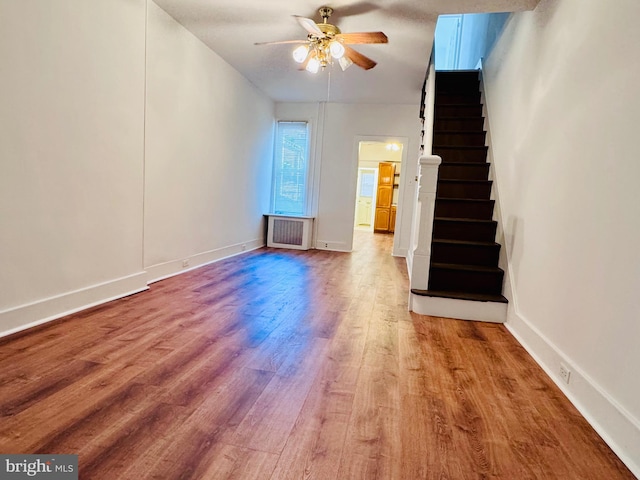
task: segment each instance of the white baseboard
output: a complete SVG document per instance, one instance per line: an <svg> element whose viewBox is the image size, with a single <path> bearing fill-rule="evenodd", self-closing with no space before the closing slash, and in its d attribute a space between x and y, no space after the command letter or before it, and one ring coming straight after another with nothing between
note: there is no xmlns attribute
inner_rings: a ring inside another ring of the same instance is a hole
<svg viewBox="0 0 640 480"><path fill-rule="evenodd" d="M65 316L110 301L147 290L146 275L145 271L128 276L40 300L8 309L0 312L0 338Z"/></svg>
<svg viewBox="0 0 640 480"><path fill-rule="evenodd" d="M410 310L419 314L440 317L452 318L462 320L479 321L497 323L505 323L507 316L507 303L474 301L418 295L411 293L410 296Z"/></svg>
<svg viewBox="0 0 640 480"><path fill-rule="evenodd" d="M408 250L407 248L399 247L392 252L392 256L397 257L406 258L408 255Z"/></svg>
<svg viewBox="0 0 640 480"><path fill-rule="evenodd" d="M590 424L635 476L640 478L640 421L635 418L620 405L601 387L567 357L547 338L529 322L513 309L509 309L508 321L505 326L541 367ZM571 370L569 385L563 382L559 374L561 362Z"/></svg>
<svg viewBox="0 0 640 480"><path fill-rule="evenodd" d="M149 284L216 262L220 260L251 251L265 246L265 239L255 239L249 241L236 244L185 257L185 258L146 267L147 277L147 283ZM185 260L187 265L183 267Z"/></svg>
<svg viewBox="0 0 640 480"><path fill-rule="evenodd" d="M324 250L346 252L352 252L351 248L344 242L334 242L321 240L317 240L315 244L315 249Z"/></svg>

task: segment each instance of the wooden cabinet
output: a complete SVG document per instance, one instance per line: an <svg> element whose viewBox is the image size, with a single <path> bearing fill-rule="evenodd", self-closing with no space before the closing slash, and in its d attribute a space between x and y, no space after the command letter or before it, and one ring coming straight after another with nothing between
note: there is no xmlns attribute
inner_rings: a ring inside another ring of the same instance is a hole
<svg viewBox="0 0 640 480"><path fill-rule="evenodd" d="M390 214L390 209L384 208L378 208L377 206L374 224L374 232L389 232Z"/></svg>
<svg viewBox="0 0 640 480"><path fill-rule="evenodd" d="M392 204L392 198L393 190L391 186L378 186L377 198L376 207L383 208L390 208Z"/></svg>
<svg viewBox="0 0 640 480"><path fill-rule="evenodd" d="M396 214L396 205L392 205L390 210L389 227L389 231L391 232L395 232Z"/></svg>
<svg viewBox="0 0 640 480"><path fill-rule="evenodd" d="M389 232L390 228L392 201L394 184L395 164L387 162L381 162L379 164L375 219L374 222L374 232L380 233Z"/></svg>

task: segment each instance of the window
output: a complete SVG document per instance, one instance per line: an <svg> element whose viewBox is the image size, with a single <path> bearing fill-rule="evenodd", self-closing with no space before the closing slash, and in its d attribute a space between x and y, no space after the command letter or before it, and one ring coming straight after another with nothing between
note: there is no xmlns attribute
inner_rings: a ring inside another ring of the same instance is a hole
<svg viewBox="0 0 640 480"><path fill-rule="evenodd" d="M304 215L308 212L306 206L307 200L308 156L308 126L306 122L298 122L278 121L277 126L275 147L272 191L273 213L291 215Z"/></svg>

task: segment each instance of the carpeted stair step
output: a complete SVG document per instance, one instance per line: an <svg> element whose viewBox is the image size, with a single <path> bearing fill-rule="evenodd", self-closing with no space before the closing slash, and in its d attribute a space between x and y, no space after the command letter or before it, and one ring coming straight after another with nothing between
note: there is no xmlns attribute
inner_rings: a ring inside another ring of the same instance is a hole
<svg viewBox="0 0 640 480"><path fill-rule="evenodd" d="M478 162L485 163L487 155L488 147L486 146L462 146L440 145L434 144L432 150L434 154L441 157L443 163L452 162L463 162L467 163L474 162Z"/></svg>
<svg viewBox="0 0 640 480"><path fill-rule="evenodd" d="M442 179L438 180L437 194L439 198L454 198L477 199L489 199L491 194L492 181L486 180L472 180L454 179L450 180Z"/></svg>
<svg viewBox="0 0 640 480"><path fill-rule="evenodd" d="M470 293L464 292L448 291L430 290L412 289L411 292L416 295L461 300L484 302L489 302L508 303L508 300L503 295Z"/></svg>
<svg viewBox="0 0 640 480"><path fill-rule="evenodd" d="M497 267L499 257L500 245L495 242L478 242L440 239L433 239L431 254L431 261L435 263L483 266L490 267Z"/></svg>
<svg viewBox="0 0 640 480"><path fill-rule="evenodd" d="M467 218L485 220L492 220L494 205L494 200L490 200L450 198L443 198L437 197L435 203L435 217L463 218Z"/></svg>
<svg viewBox="0 0 640 480"><path fill-rule="evenodd" d="M502 291L502 285L504 273L502 269L495 267L490 267L437 263L431 262L428 290L432 290L482 294L500 295Z"/></svg>
<svg viewBox="0 0 640 480"><path fill-rule="evenodd" d="M453 180L457 179L462 180L487 180L489 172L490 164L477 162L473 163L467 163L459 162L457 163L442 163L439 168L439 180Z"/></svg>
<svg viewBox="0 0 640 480"><path fill-rule="evenodd" d="M475 105L480 104L480 91L472 92L467 91L451 92L445 92L436 90L435 99L435 105L465 104Z"/></svg>
<svg viewBox="0 0 640 480"><path fill-rule="evenodd" d="M467 72L455 71L450 72L438 71L436 75L436 92L443 92L474 91L479 89L479 80L478 71L471 71Z"/></svg>
<svg viewBox="0 0 640 480"><path fill-rule="evenodd" d="M439 131L484 131L484 117L473 116L475 117L443 117L435 118L434 123L434 130Z"/></svg>
<svg viewBox="0 0 640 480"><path fill-rule="evenodd" d="M437 217L434 219L433 234L433 238L442 239L468 241L489 242L494 241L497 227L497 222L493 220L489 220L462 218L451 218Z"/></svg>
<svg viewBox="0 0 640 480"><path fill-rule="evenodd" d="M482 104L435 104L435 119L442 117L482 117Z"/></svg>
<svg viewBox="0 0 640 480"><path fill-rule="evenodd" d="M435 130L433 136L433 144L445 146L484 146L485 142L486 132L482 131L478 132L468 131L447 131Z"/></svg>

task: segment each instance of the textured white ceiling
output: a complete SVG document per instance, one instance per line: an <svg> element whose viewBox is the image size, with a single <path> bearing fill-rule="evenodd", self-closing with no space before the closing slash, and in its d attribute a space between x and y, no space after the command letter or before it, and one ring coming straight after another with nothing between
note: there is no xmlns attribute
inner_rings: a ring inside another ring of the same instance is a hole
<svg viewBox="0 0 640 480"><path fill-rule="evenodd" d="M518 11L533 9L539 0L399 0L393 1L375 0L367 1L337 0L324 3L320 0L153 0L162 8L274 100L285 102L310 102L325 101L351 103L379 103L418 104L431 49L435 23L439 14ZM300 15L321 21L317 11L324 4L335 9L330 21L344 32L383 31L389 38L389 44L373 45L358 45L353 47L379 63L375 68L365 71L354 65L344 72L336 65L314 75L300 70L291 57L292 45L255 46L254 42L305 39L306 33L291 15Z"/></svg>

